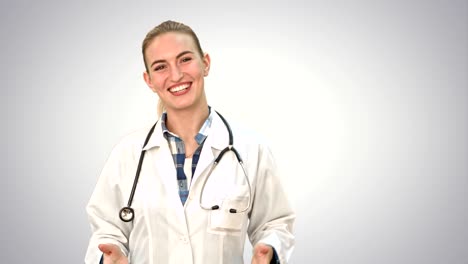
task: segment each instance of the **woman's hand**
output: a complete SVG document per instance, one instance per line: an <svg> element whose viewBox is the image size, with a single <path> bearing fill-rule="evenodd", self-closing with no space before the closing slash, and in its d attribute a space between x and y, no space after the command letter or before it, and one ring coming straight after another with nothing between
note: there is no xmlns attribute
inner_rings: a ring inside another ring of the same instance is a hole
<svg viewBox="0 0 468 264"><path fill-rule="evenodd" d="M270 264L271 260L273 257L273 249L271 246L264 244L257 244L254 249L252 260L252 264Z"/></svg>
<svg viewBox="0 0 468 264"><path fill-rule="evenodd" d="M103 263L106 264L128 264L128 260L126 256L123 254L118 246L113 244L100 244L98 247L103 254Z"/></svg>

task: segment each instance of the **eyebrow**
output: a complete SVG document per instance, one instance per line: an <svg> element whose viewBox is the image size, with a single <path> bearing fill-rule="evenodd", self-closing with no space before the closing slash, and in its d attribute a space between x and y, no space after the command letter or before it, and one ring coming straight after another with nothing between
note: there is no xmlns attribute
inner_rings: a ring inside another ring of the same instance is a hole
<svg viewBox="0 0 468 264"><path fill-rule="evenodd" d="M184 51L180 53L176 56L176 59L178 59L183 56L190 53L190 54L194 54L193 53L192 51ZM153 62L152 62L150 66L151 67L153 67L153 65L159 63L166 62L166 60L157 60Z"/></svg>

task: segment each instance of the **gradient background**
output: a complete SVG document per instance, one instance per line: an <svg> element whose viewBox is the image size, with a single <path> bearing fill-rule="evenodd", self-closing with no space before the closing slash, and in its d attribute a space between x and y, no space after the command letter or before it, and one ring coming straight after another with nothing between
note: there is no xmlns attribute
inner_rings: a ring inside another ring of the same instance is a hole
<svg viewBox="0 0 468 264"><path fill-rule="evenodd" d="M211 54L212 65L206 88L210 104L230 119L244 122L268 137L278 161L283 182L298 216L296 226L297 246L290 263L422 263L467 264L468 258L468 1L389 1L230 1L226 4L219 1L51 1L4 0L0 3L1 157L1 200L3 205L0 234L0 263L82 263L90 234L85 208L100 172L112 148L122 136L155 120L156 97L143 82L140 46L146 32L167 18L179 20L191 26L198 34L204 49Z"/></svg>

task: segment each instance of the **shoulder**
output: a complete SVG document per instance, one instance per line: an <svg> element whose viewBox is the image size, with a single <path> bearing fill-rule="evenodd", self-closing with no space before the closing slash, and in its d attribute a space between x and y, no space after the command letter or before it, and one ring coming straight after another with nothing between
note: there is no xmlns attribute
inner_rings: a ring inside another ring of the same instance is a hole
<svg viewBox="0 0 468 264"><path fill-rule="evenodd" d="M112 155L118 155L120 156L125 153L132 153L137 152L137 153L141 152L145 140L151 128L155 124L149 124L142 127L133 130L123 135L119 140L114 146L112 151Z"/></svg>
<svg viewBox="0 0 468 264"><path fill-rule="evenodd" d="M269 142L265 136L253 128L247 125L242 121L230 116L231 115L226 115L225 118L232 132L233 138L235 144L246 144L251 146L255 145L256 146L268 146ZM223 122L220 119L219 122Z"/></svg>
<svg viewBox="0 0 468 264"><path fill-rule="evenodd" d="M275 166L275 160L271 149L271 145L267 137L254 128L245 124L245 123L230 117L226 115L226 120L231 128L235 148L239 151L240 155L246 164L255 168L263 170L263 169L272 168Z"/></svg>

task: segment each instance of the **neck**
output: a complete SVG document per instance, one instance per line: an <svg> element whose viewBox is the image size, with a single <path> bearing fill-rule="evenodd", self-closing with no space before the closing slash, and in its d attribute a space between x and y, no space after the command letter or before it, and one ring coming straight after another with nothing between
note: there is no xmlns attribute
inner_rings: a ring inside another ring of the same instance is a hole
<svg viewBox="0 0 468 264"><path fill-rule="evenodd" d="M174 111L167 108L167 116L166 125L169 130L174 133L181 137L181 139L185 141L189 140L193 140L195 136L199 131L201 127L205 121L208 117L209 113L208 105L195 109L180 110Z"/></svg>

